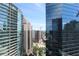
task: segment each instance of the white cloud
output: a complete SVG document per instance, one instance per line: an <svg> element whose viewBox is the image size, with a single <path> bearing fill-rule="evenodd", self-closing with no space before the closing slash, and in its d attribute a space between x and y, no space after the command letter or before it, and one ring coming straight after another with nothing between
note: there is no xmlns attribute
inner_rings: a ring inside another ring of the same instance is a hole
<svg viewBox="0 0 79 59"><path fill-rule="evenodd" d="M38 10L44 12L45 11L44 8L44 4L42 3L34 3L34 4L37 8Z"/></svg>
<svg viewBox="0 0 79 59"><path fill-rule="evenodd" d="M41 8L42 4L40 3L34 3L34 5L35 5L40 8Z"/></svg>
<svg viewBox="0 0 79 59"><path fill-rule="evenodd" d="M33 23L33 29L36 30L41 30L39 29L44 30L46 29L46 24L44 23Z"/></svg>

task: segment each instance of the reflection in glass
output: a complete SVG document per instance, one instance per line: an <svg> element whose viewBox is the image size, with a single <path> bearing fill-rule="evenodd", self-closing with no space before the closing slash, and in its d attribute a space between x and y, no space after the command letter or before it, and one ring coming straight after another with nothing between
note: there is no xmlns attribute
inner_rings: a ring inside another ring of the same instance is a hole
<svg viewBox="0 0 79 59"><path fill-rule="evenodd" d="M46 23L47 21L46 25L46 29L47 33L46 32L47 35L46 48L47 46L46 51L46 55L54 56L63 55L67 56L68 55L79 56L79 14L78 16L79 12L79 4L64 4L60 3L60 4L55 3L51 4L47 3L46 6ZM52 21L52 23L48 22L51 21Z"/></svg>

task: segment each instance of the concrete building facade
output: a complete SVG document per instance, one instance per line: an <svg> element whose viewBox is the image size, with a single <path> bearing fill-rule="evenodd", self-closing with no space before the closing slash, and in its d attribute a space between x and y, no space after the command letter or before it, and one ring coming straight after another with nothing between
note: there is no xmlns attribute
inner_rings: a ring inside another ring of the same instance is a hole
<svg viewBox="0 0 79 59"><path fill-rule="evenodd" d="M23 38L24 36L23 40L24 52L25 54L29 55L32 51L32 27L30 23L24 18L23 21Z"/></svg>

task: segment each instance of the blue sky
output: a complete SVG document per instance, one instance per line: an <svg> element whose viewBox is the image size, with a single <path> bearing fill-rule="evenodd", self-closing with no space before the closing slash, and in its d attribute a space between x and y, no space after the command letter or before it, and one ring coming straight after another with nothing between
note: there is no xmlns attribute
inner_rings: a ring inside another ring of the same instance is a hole
<svg viewBox="0 0 79 59"><path fill-rule="evenodd" d="M39 3L16 3L15 5L20 9L25 17L32 25L34 30L39 30L41 26L41 30L45 30L46 25L45 22L46 24L45 16L46 18L45 13L45 4Z"/></svg>

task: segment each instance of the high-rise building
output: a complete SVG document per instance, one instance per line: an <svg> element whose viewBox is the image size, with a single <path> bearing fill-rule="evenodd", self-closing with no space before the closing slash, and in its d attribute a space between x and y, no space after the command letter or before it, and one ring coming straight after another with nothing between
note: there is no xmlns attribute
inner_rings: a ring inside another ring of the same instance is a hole
<svg viewBox="0 0 79 59"><path fill-rule="evenodd" d="M38 41L42 39L41 35L41 31L39 30L35 30L34 42L40 42Z"/></svg>
<svg viewBox="0 0 79 59"><path fill-rule="evenodd" d="M33 42L32 31L32 26L30 22L28 22L28 53L31 54L33 49L32 50Z"/></svg>
<svg viewBox="0 0 79 59"><path fill-rule="evenodd" d="M12 56L21 55L21 49L20 51L21 45L21 41L22 39L21 40L22 34L22 30L21 29L22 25L21 20L22 22L22 15L19 10L16 6L10 3L0 3L0 55L8 55Z"/></svg>
<svg viewBox="0 0 79 59"><path fill-rule="evenodd" d="M24 18L23 21L23 41L24 51L24 55L29 55L32 51L32 27L30 23Z"/></svg>
<svg viewBox="0 0 79 59"><path fill-rule="evenodd" d="M47 36L46 45L46 55L54 56L58 55L56 56L65 55L79 55L79 49L78 51L79 47L79 43L78 45L79 40L79 36L78 38L79 34L79 4L74 4L76 3L72 4L60 3L56 4L58 3L49 3L51 4L47 3L46 6L46 38Z"/></svg>
<svg viewBox="0 0 79 59"><path fill-rule="evenodd" d="M22 27L23 29L22 25L23 17L22 13L18 8L18 14L17 18L18 16L17 23L17 45L18 49L17 47L18 53L19 55L23 55L22 50L23 52L23 39L22 34L23 36L22 31L23 33Z"/></svg>
<svg viewBox="0 0 79 59"><path fill-rule="evenodd" d="M68 23L64 25L64 28L62 32L62 40L63 38L62 47L62 52L63 50L65 54L66 51L66 56L68 54L69 55L73 55L74 57L74 55L78 56L79 54L78 50L79 52L78 47L79 49L78 45L79 47L79 42L78 44L79 40L79 21L73 20ZM73 49L70 49L71 48Z"/></svg>
<svg viewBox="0 0 79 59"><path fill-rule="evenodd" d="M37 43L41 40L45 41L46 39L46 35L45 37L46 32L41 30L33 30L32 35L33 33L33 42L37 42Z"/></svg>

